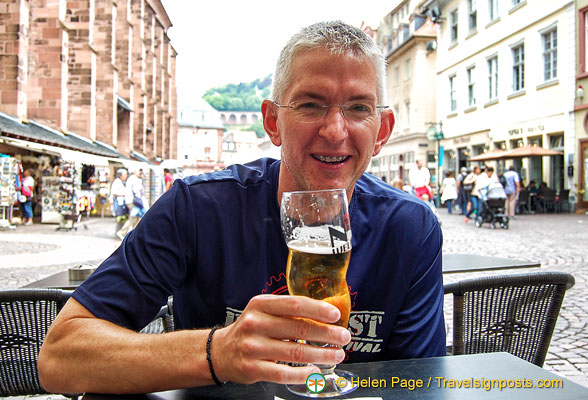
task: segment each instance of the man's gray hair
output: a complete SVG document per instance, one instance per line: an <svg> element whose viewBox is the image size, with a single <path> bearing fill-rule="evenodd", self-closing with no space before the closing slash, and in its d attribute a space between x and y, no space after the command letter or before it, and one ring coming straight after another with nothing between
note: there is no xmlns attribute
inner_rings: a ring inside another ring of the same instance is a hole
<svg viewBox="0 0 588 400"><path fill-rule="evenodd" d="M116 171L116 177L120 178L120 177L126 173L127 173L127 170L123 168L121 168Z"/></svg>
<svg viewBox="0 0 588 400"><path fill-rule="evenodd" d="M291 82L292 74L292 66L297 53L303 50L325 49L336 55L350 53L357 57L366 56L373 64L376 71L377 83L377 100L379 104L386 105L386 77L385 60L380 50L374 41L364 31L340 21L317 22L303 29L292 37L281 52L277 63L273 79L272 100L279 103L284 101L283 96Z"/></svg>

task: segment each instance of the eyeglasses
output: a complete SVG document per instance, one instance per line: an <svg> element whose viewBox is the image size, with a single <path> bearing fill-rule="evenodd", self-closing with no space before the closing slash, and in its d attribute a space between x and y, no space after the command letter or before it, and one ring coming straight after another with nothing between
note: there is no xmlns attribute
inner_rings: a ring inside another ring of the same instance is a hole
<svg viewBox="0 0 588 400"><path fill-rule="evenodd" d="M358 123L369 121L375 117L379 111L389 108L387 106L375 105L369 102L352 102L341 105L337 104L328 105L310 101L294 101L287 105L283 105L273 102L277 107L284 108L291 110L297 121L304 123L314 123L323 119L328 113L331 107L339 107L344 118L348 121Z"/></svg>

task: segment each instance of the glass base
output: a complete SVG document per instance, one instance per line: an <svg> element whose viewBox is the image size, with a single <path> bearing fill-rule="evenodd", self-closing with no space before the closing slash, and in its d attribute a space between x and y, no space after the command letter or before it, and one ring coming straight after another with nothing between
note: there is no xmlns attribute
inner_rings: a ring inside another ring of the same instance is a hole
<svg viewBox="0 0 588 400"><path fill-rule="evenodd" d="M326 371L324 372L331 372L324 375L325 382L323 388L316 384L309 387L305 384L287 385L286 386L289 391L297 395L312 398L326 398L342 396L352 392L357 389L358 385L352 385L352 381L358 381L358 377L353 373L342 370L336 369L333 371Z"/></svg>

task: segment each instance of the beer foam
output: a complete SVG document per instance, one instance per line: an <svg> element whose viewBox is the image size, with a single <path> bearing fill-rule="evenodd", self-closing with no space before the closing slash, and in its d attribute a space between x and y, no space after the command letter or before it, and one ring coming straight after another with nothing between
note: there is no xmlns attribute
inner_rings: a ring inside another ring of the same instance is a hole
<svg viewBox="0 0 588 400"><path fill-rule="evenodd" d="M296 240L290 242L287 244L290 249L301 252L313 254L329 255L333 254L333 248L330 242L321 241L313 240ZM335 240L335 249L344 246L346 242L338 240Z"/></svg>

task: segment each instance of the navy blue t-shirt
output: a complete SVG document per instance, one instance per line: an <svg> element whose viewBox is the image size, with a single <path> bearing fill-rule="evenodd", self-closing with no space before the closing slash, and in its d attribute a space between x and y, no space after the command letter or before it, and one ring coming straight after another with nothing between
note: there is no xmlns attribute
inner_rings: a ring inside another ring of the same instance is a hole
<svg viewBox="0 0 588 400"><path fill-rule="evenodd" d="M115 252L76 290L73 297L96 316L138 331L150 321L171 293L173 297L176 328L207 328L219 323L227 325L235 321L252 297L261 294L287 294L285 270L288 252L281 230L277 195L280 160L261 159L246 165L234 165L222 171L191 177L178 181L153 206ZM445 334L441 261L442 233L436 218L427 205L414 197L391 187L365 173L357 182L349 207L352 233L352 252L347 278L351 293L352 310L349 325L353 340L346 348L348 362L436 356L445 355Z"/></svg>

